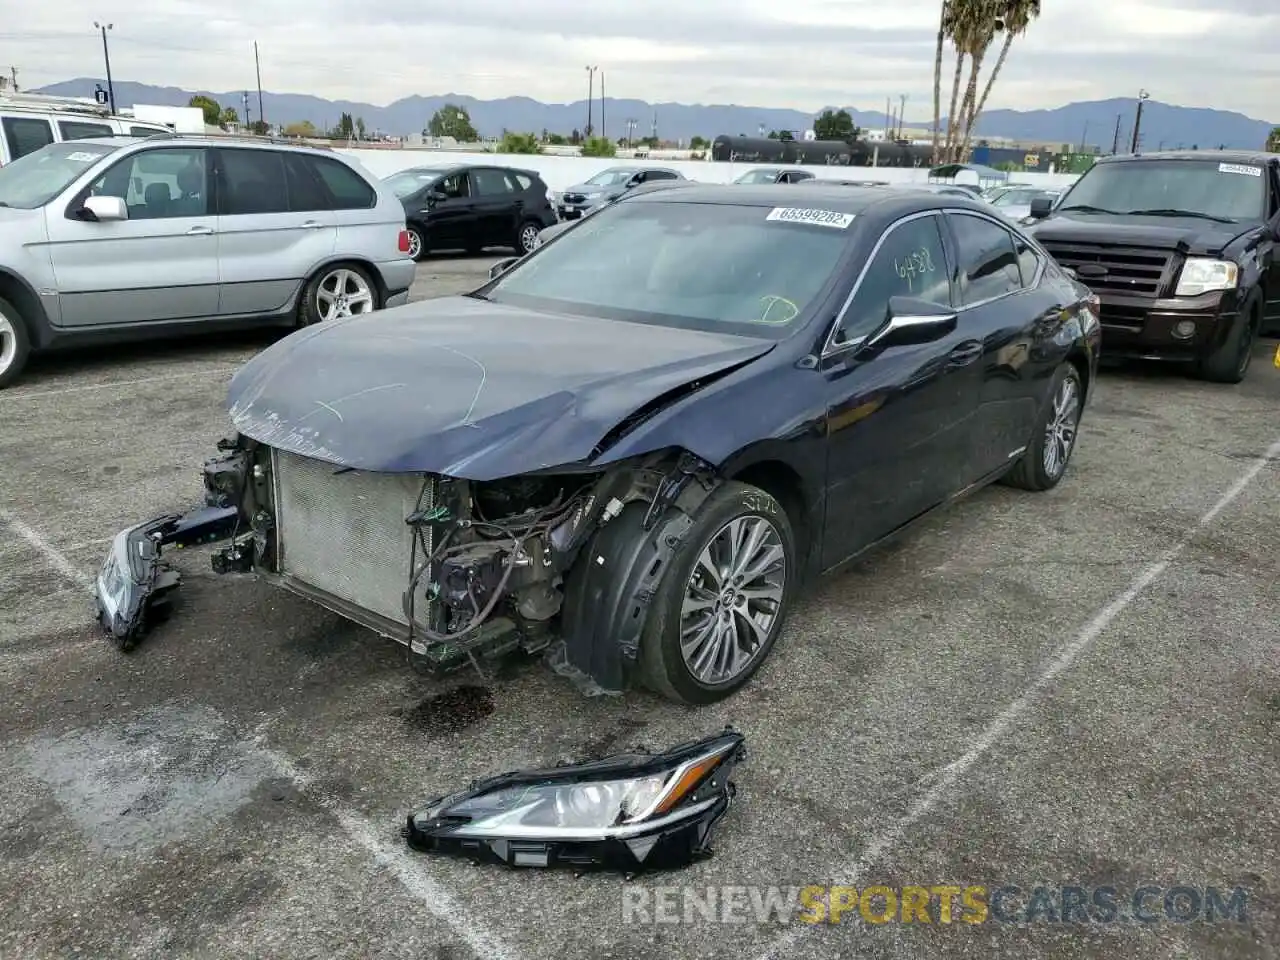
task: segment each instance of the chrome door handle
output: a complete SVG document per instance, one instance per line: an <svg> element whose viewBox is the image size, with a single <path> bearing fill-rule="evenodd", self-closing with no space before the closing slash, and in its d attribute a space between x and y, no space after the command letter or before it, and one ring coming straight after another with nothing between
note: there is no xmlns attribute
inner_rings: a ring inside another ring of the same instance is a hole
<svg viewBox="0 0 1280 960"><path fill-rule="evenodd" d="M214 232L212 228L207 226L193 226L187 231L186 235L190 236L203 235L210 235Z"/></svg>
<svg viewBox="0 0 1280 960"><path fill-rule="evenodd" d="M324 223L313 220L309 220L302 223L302 228L307 229L319 229L324 227Z"/></svg>

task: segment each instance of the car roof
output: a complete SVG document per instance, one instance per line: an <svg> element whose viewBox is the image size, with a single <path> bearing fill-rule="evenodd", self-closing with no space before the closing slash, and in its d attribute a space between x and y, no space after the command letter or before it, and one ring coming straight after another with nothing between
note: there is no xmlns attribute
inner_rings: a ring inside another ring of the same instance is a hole
<svg viewBox="0 0 1280 960"><path fill-rule="evenodd" d="M1245 150L1173 150L1148 153L1119 155L1097 158L1096 163L1138 162L1146 160L1179 160L1251 164L1263 166L1280 162L1280 155L1263 151Z"/></svg>
<svg viewBox="0 0 1280 960"><path fill-rule="evenodd" d="M105 136L58 141L62 143L90 143L121 148L131 147L144 144L168 149L178 146L221 147L299 151L321 156L333 156L335 151L325 148L279 140L269 140L231 135L174 134L170 135L141 137L129 135Z"/></svg>
<svg viewBox="0 0 1280 960"><path fill-rule="evenodd" d="M803 203L811 206L819 203L836 212L858 214L874 211L891 218L934 209L949 208L989 212L990 208L983 201L943 195L932 192L881 186L856 187L836 185L832 186L812 186L805 191ZM794 207L797 195L793 184L708 184L691 182L689 186L675 191L659 191L637 195L625 202L716 204L736 206L760 206Z"/></svg>

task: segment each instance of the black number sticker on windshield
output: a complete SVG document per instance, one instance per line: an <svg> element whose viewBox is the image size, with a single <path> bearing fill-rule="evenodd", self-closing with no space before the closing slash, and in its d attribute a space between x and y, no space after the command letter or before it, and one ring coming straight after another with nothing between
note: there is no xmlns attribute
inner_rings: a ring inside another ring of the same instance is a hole
<svg viewBox="0 0 1280 960"><path fill-rule="evenodd" d="M914 283L916 279L922 277L935 271L935 266L932 260L930 251L923 247L913 251L902 258L897 258L894 262L897 275L906 281L908 292L914 292Z"/></svg>

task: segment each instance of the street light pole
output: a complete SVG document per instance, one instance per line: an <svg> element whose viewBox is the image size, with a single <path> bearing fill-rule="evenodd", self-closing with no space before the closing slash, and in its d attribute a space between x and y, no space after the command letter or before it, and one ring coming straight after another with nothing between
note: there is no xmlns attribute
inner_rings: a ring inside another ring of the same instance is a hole
<svg viewBox="0 0 1280 960"><path fill-rule="evenodd" d="M589 65L585 67L588 74L589 80L588 111L586 128L584 132L584 139L590 138L592 130L592 113L594 94L594 75L598 67Z"/></svg>
<svg viewBox="0 0 1280 960"><path fill-rule="evenodd" d="M110 63L107 36L107 32L113 29L113 23L103 24L95 21L93 25L101 31L110 109L112 114L116 114L116 109Z"/></svg>
<svg viewBox="0 0 1280 960"><path fill-rule="evenodd" d="M1138 150L1140 134L1140 128L1144 103L1149 97L1149 93L1144 90L1140 90L1138 100L1132 139L1131 152L1136 154Z"/></svg>

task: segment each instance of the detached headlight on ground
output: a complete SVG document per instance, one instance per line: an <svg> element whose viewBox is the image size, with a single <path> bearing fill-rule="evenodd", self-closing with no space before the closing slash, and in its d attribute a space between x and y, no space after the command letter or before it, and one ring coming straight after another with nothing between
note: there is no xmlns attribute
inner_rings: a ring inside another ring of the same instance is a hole
<svg viewBox="0 0 1280 960"><path fill-rule="evenodd" d="M709 855L709 831L727 809L735 791L729 775L745 755L744 736L727 728L724 733L657 754L633 753L580 764L504 774L476 783L467 791L430 802L425 810L409 816L405 836L414 849L500 862L512 866L599 868L634 872L683 866Z"/></svg>
<svg viewBox="0 0 1280 960"><path fill-rule="evenodd" d="M1213 291L1231 289L1236 286L1239 274L1237 265L1231 262L1205 258L1188 258L1183 266L1175 293L1176 296L1194 296Z"/></svg>

